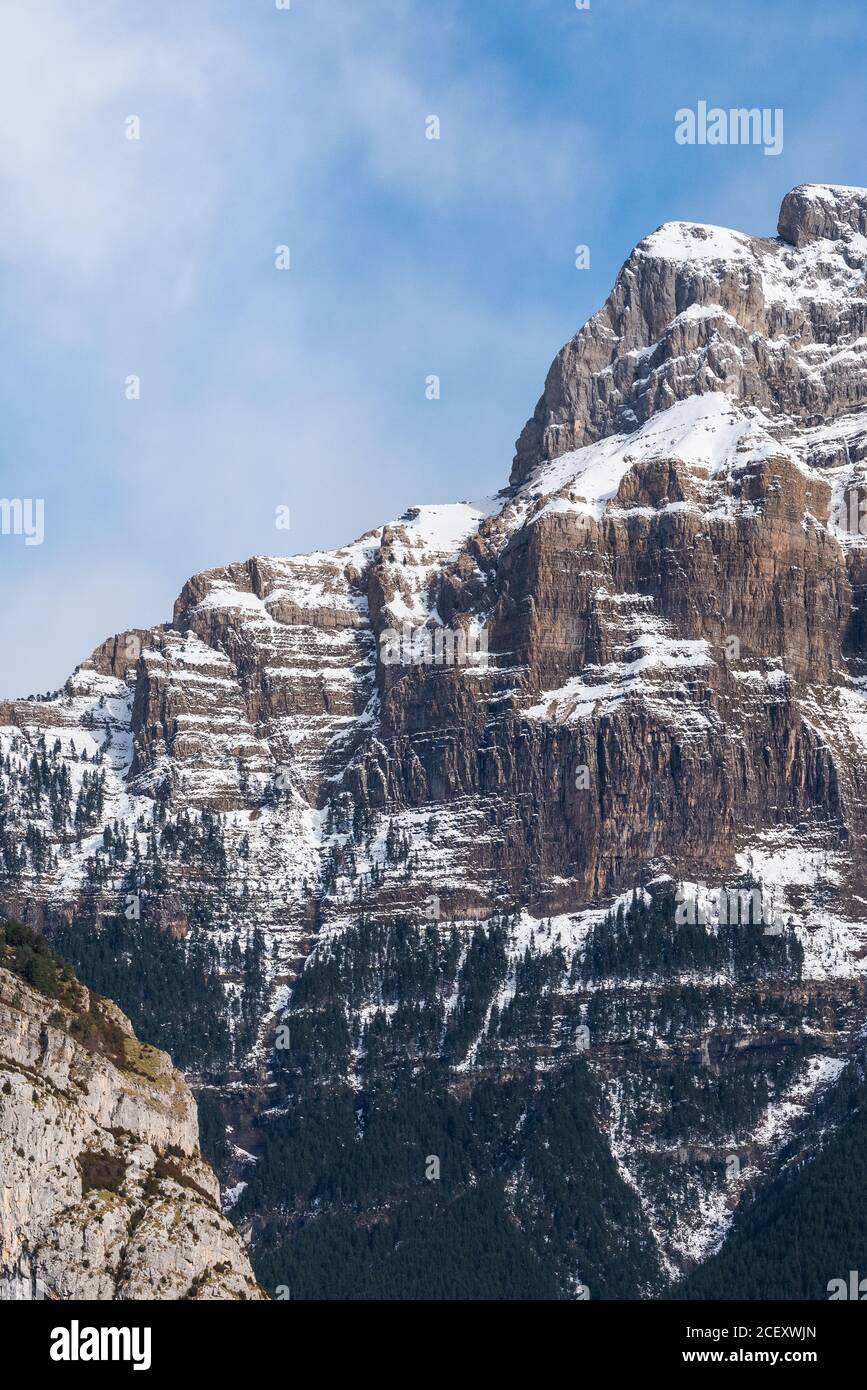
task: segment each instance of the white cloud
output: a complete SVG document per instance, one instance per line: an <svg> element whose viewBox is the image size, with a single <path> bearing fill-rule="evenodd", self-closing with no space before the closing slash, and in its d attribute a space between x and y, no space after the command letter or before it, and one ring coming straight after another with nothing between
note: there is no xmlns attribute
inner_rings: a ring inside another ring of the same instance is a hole
<svg viewBox="0 0 867 1390"><path fill-rule="evenodd" d="M454 5L422 7L395 0L337 0L280 11L199 0L160 0L139 9L93 0L6 0L0 53L0 272L4 279L7 347L16 364L14 494L25 491L27 471L46 498L51 533L34 563L4 549L5 592L16 599L0 608L1 694L58 685L75 663L116 628L163 620L188 573L287 543L270 522L277 502L293 505L292 549L338 543L418 501L472 495L507 481L513 439L534 404L546 362L582 315L537 308L517 269L571 251L573 196L604 178L584 151L584 127L523 107L504 70L455 61L461 49ZM444 400L424 415L423 379L431 371L443 375ZM291 240L294 270L284 279L273 270L273 246ZM129 372L142 374L142 402L124 403L121 384ZM424 140L424 119L434 111L443 119L442 141ZM142 140L124 139L125 117L141 116ZM494 254L505 270L483 287Z"/></svg>
<svg viewBox="0 0 867 1390"><path fill-rule="evenodd" d="M5 0L0 53L0 256L66 280L72 290L90 288L112 268L134 266L137 257L168 231L170 247L173 218L187 228L213 214L219 164L216 151L208 148L209 105L218 87L229 79L248 80L243 51L216 28L192 31L181 22L172 33L122 25L127 10L81 1L74 7L50 1L35 6L30 0ZM202 156L193 201L180 178L195 155ZM143 121L141 141L125 139L125 119L134 113Z"/></svg>

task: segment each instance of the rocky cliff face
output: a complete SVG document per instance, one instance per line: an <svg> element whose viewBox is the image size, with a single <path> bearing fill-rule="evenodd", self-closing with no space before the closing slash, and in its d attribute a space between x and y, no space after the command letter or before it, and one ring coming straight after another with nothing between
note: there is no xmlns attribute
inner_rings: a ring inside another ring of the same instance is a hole
<svg viewBox="0 0 867 1390"><path fill-rule="evenodd" d="M436 964L426 1053L444 1049L455 1017L475 1019L475 1033L449 1059L457 1086L505 1065L556 1067L576 1054L576 1027L590 1027L589 1061L605 1098L600 1122L625 1180L638 1195L664 1271L674 1275L718 1242L741 1193L770 1165L781 1134L838 1075L863 1024L865 773L867 769L867 551L860 509L867 492L867 191L810 185L786 196L775 239L680 222L662 227L632 251L605 306L555 358L536 412L520 436L509 488L484 503L420 507L337 552L249 561L197 576L185 586L169 624L107 641L52 699L0 706L0 901L11 914L87 935L106 912L215 951L231 1034L228 1059L254 1091L273 1072L275 1028L301 1006L298 982L331 960L348 1038L342 1080L354 1079L378 1029L394 1027L380 964L357 990L358 960L338 945L362 922L469 935L505 929L502 954L484 986L444 958ZM601 950L604 915L636 887L653 920L715 893L704 933L721 940L720 895L751 891L787 935L723 957L672 953L654 967L637 939ZM756 1103L714 1128L700 1118L709 1093L747 1087ZM264 981L239 967L254 923L267 939ZM524 999L526 953L539 958L532 1009ZM695 1090L676 1123L671 1098L683 1081ZM728 1157L738 1157L736 1181L719 1177ZM674 1163L681 1200L669 1201Z"/></svg>
<svg viewBox="0 0 867 1390"><path fill-rule="evenodd" d="M638 245L623 267L609 301L558 355L547 377L544 394L518 442L511 484L520 486L539 463L623 429L629 432L678 400L720 391L740 402L798 423L836 416L864 403L865 255L865 208L862 190L809 185L794 190L782 201L778 239L758 238L700 224L668 223Z"/></svg>
<svg viewBox="0 0 867 1390"><path fill-rule="evenodd" d="M68 978L47 996L6 967L24 947L0 944L0 1299L256 1299L261 1297L240 1238L220 1211L218 1181L200 1154L195 1101L166 1054L139 1042L119 1008Z"/></svg>

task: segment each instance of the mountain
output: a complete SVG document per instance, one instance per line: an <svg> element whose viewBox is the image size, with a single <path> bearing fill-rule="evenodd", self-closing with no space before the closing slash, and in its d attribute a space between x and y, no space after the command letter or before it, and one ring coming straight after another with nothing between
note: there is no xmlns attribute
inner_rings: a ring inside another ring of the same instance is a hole
<svg viewBox="0 0 867 1390"><path fill-rule="evenodd" d="M865 1021L864 779L867 759L867 289L867 190L810 184L786 195L775 239L690 223L665 224L631 252L605 305L555 358L501 494L476 504L421 506L336 552L249 560L192 577L165 625L112 637L51 697L0 704L0 909L43 931L90 987L117 999L146 1041L168 1049L199 1093L211 1145L263 1285L313 1297L649 1297L667 1290L720 1249L736 1218L781 1172L782 1156L859 1057ZM803 1295L822 1298L833 1268Z"/></svg>
<svg viewBox="0 0 867 1390"><path fill-rule="evenodd" d="M4 1195L0 1212L0 1300L261 1299L240 1238L219 1210L219 1184L200 1154L195 1102L165 1053L138 1041L126 1017L110 1002L84 988L39 937L14 923L0 928L0 1164Z"/></svg>

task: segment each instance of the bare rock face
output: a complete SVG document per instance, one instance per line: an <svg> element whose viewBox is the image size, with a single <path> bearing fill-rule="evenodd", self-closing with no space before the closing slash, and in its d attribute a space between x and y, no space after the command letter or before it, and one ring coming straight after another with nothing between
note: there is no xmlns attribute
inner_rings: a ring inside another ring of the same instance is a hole
<svg viewBox="0 0 867 1390"><path fill-rule="evenodd" d="M618 431L631 431L676 401L717 391L773 414L808 421L859 406L867 395L867 371L863 343L867 312L864 277L867 260L867 192L857 189L805 185L786 196L781 210L779 239L756 238L715 227L686 223L665 224L635 248L621 271L608 302L557 356L548 374L543 395L519 438L510 482L519 488L542 462Z"/></svg>
<svg viewBox="0 0 867 1390"><path fill-rule="evenodd" d="M199 1152L196 1108L191 1093L164 1053L139 1043L121 1010L72 981L65 982L57 999L48 998L0 966L0 1299L257 1299L261 1297L240 1238L220 1211L218 1182Z"/></svg>
<svg viewBox="0 0 867 1390"><path fill-rule="evenodd" d="M779 237L799 248L811 242L822 240L837 242L849 241L854 235L867 236L867 202L861 189L839 186L803 185L788 193L782 203L778 226Z"/></svg>

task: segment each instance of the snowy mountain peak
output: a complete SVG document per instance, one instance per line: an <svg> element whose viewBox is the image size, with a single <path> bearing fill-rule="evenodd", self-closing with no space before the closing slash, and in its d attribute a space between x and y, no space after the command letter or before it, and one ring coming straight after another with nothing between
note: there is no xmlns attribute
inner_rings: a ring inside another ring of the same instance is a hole
<svg viewBox="0 0 867 1390"><path fill-rule="evenodd" d="M623 266L608 301L558 354L548 373L542 397L517 442L510 484L520 488L540 463L610 435L632 432L654 415L690 396L722 392L740 405L758 407L768 417L802 426L836 418L867 403L867 191L807 184L790 192L782 203L779 238L759 237L698 223L670 222L640 242Z"/></svg>
<svg viewBox="0 0 867 1390"><path fill-rule="evenodd" d="M799 248L817 240L846 241L855 236L864 237L867 233L867 188L822 184L805 184L797 187L786 195L781 206L778 227L779 237Z"/></svg>

